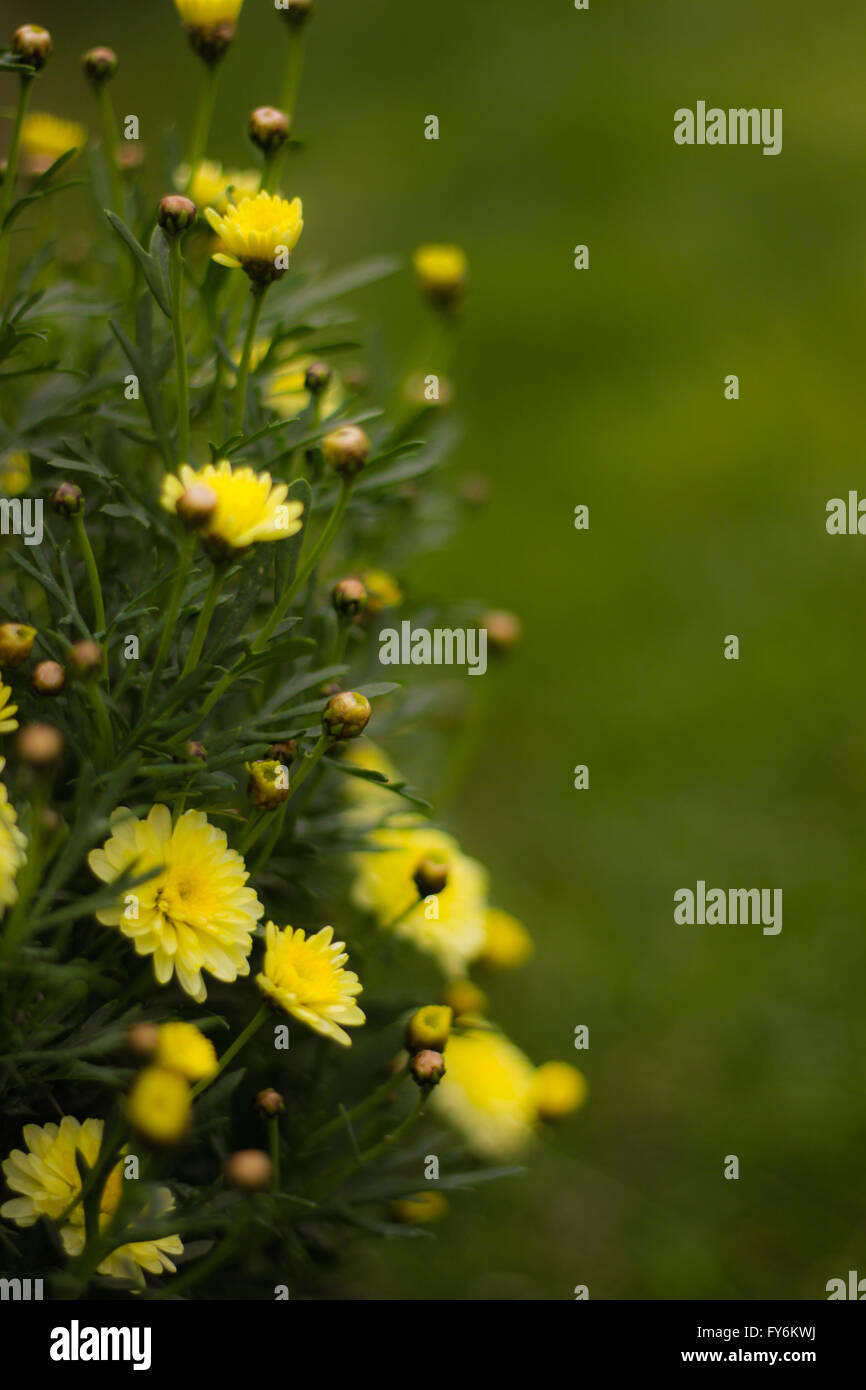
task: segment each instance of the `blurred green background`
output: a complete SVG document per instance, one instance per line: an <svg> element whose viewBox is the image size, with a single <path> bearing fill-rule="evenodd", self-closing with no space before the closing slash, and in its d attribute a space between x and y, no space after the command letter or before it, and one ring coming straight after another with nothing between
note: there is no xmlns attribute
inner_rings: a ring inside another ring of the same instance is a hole
<svg viewBox="0 0 866 1390"><path fill-rule="evenodd" d="M594 1L585 13L568 1L322 0L311 30L295 131L310 144L292 165L305 208L304 254L324 252L334 264L439 238L463 243L472 261L471 294L455 373L466 432L455 467L489 476L492 499L447 551L418 560L414 591L483 598L523 616L525 641L496 679L476 767L449 819L467 848L490 866L497 901L521 917L538 937L534 963L495 986L495 1014L535 1061L569 1056L584 1068L592 1089L587 1107L530 1161L527 1176L465 1194L432 1240L375 1244L352 1258L348 1288L358 1297L568 1299L584 1283L593 1298L824 1298L826 1280L866 1266L864 1234L864 942L862 612L866 540L826 535L825 503L861 483L866 200L863 172L865 16L845 0ZM37 106L95 121L73 54L97 42L117 47L124 67L113 89L119 112L140 114L143 140L155 150L168 112L187 131L199 80L169 0L118 5L115 0L10 0L3 19L46 23L57 55L39 84ZM226 63L212 153L246 163L245 113L279 94L283 33L268 0L246 0L237 45ZM784 153L770 159L755 148L677 148L673 111L697 103L784 108ZM676 927L672 893L702 877L712 885L782 887L784 931L766 938L757 927ZM421 313L407 273L364 295L363 305L386 327L394 364L415 334ZM590 1026L590 1052L572 1053L573 1029ZM590 765L590 790L572 790L574 764ZM574 244L589 244L590 270L573 270ZM723 660L723 637L740 636L740 661ZM723 1179L724 1155L740 1156L740 1181ZM440 116L440 141L423 140L426 114ZM590 531L573 530L576 504L590 506ZM740 375L741 400L724 400L726 374Z"/></svg>

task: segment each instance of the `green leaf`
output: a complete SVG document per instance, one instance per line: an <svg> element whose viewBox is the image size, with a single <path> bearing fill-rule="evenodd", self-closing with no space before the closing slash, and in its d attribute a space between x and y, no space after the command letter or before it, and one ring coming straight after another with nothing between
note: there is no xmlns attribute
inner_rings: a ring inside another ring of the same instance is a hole
<svg viewBox="0 0 866 1390"><path fill-rule="evenodd" d="M140 265L148 285L155 300L166 317L171 320L171 309L170 298L160 265L144 248L123 220L111 210L105 210L105 214L114 231L126 245Z"/></svg>

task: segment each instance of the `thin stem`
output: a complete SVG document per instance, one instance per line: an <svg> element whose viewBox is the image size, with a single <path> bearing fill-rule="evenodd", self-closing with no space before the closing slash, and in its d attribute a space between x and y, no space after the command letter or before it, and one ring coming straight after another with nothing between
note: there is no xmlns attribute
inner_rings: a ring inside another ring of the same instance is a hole
<svg viewBox="0 0 866 1390"><path fill-rule="evenodd" d="M199 660L215 609L227 576L227 568L214 566L210 585L195 628L192 640L180 677L181 681L193 671Z"/></svg>
<svg viewBox="0 0 866 1390"><path fill-rule="evenodd" d="M276 1114L269 1117L270 1152L273 1170L271 1186L273 1191L280 1191L280 1143L278 1117Z"/></svg>
<svg viewBox="0 0 866 1390"><path fill-rule="evenodd" d="M252 292L253 298L236 381L232 419L230 429L230 437L242 433L250 366L257 328L264 301L265 287L253 285Z"/></svg>
<svg viewBox="0 0 866 1390"><path fill-rule="evenodd" d="M384 1135L382 1139L361 1154L353 1157L324 1180L327 1184L316 1199L321 1200L336 1191L362 1168L367 1166L385 1153L392 1150L411 1128L422 1114L428 1098L427 1088L420 1090L416 1103L394 1130Z"/></svg>
<svg viewBox="0 0 866 1390"><path fill-rule="evenodd" d="M15 121L2 184L0 188L0 296L3 292L8 257L10 233L4 222L13 203L24 119L26 115L34 74L22 74L20 81L19 98L17 106Z"/></svg>
<svg viewBox="0 0 866 1390"><path fill-rule="evenodd" d="M281 96L280 109L289 117L290 123L293 118L297 101L302 71L306 32L305 28L297 29L290 26L288 36L288 43Z"/></svg>
<svg viewBox="0 0 866 1390"><path fill-rule="evenodd" d="M116 119L108 83L103 81L98 87L97 97L102 127L104 152L112 207L116 214L122 216L124 209L123 187L117 157L117 134Z"/></svg>
<svg viewBox="0 0 866 1390"><path fill-rule="evenodd" d="M187 193L191 185L197 168L204 158L213 118L219 77L219 63L206 63L205 70L196 115L189 157L189 166L190 172L187 187Z"/></svg>
<svg viewBox="0 0 866 1390"><path fill-rule="evenodd" d="M98 760L101 770L107 768L112 762L114 755L114 738L109 716L101 689L94 679L87 682L87 690L93 710L98 736Z"/></svg>
<svg viewBox="0 0 866 1390"><path fill-rule="evenodd" d="M144 700L146 706L170 647L190 569L195 546L195 535L189 532L185 539L178 562L178 566L168 605L159 645L146 689Z"/></svg>
<svg viewBox="0 0 866 1390"><path fill-rule="evenodd" d="M324 1140L345 1127L347 1122L353 1122L389 1099L405 1078L411 1074L405 1065L397 1074L389 1077L368 1096L349 1111L344 1110L335 1118L315 1130L305 1141L300 1151L300 1156L304 1156Z"/></svg>
<svg viewBox="0 0 866 1390"><path fill-rule="evenodd" d="M290 779L292 794L295 794L323 755L333 745L333 738L328 734L322 733L312 751L303 760L294 779Z"/></svg>
<svg viewBox="0 0 866 1390"><path fill-rule="evenodd" d="M87 532L83 512L78 512L74 519L76 536L88 579L93 607L95 632L105 633L107 624L99 574L92 548Z"/></svg>
<svg viewBox="0 0 866 1390"><path fill-rule="evenodd" d="M236 1055L256 1033L266 1020L269 1010L267 1005L262 1005L248 1025L220 1058L216 1072L212 1077L201 1080L192 1088L191 1097L195 1098L218 1078Z"/></svg>
<svg viewBox="0 0 866 1390"><path fill-rule="evenodd" d="M172 323L175 357L178 398L178 461L184 462L189 460L190 433L189 376L183 318L183 290L184 280L183 261L179 236L174 236L170 242L170 262L172 289Z"/></svg>
<svg viewBox="0 0 866 1390"><path fill-rule="evenodd" d="M273 610L270 618L252 646L254 652L260 651L285 615L294 597L304 586L312 573L324 557L343 519L354 487L354 480L342 478L337 501L327 522L305 562L300 565L295 577Z"/></svg>

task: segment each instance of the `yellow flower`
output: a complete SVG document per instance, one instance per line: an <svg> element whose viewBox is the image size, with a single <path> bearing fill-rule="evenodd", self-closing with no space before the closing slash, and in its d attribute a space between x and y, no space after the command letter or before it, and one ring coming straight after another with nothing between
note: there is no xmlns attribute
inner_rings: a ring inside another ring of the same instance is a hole
<svg viewBox="0 0 866 1390"><path fill-rule="evenodd" d="M268 405L285 419L294 419L307 407L311 398L305 382L307 368L317 360L314 356L305 356L280 366L272 378L268 387L266 401ZM335 374L320 398L322 418L327 418L340 408L344 398L344 391L341 383Z"/></svg>
<svg viewBox="0 0 866 1390"><path fill-rule="evenodd" d="M161 504L166 510L176 512L178 501L191 486L198 484L209 488L217 497L216 509L202 528L203 539L227 550L241 550L256 542L286 539L300 530L303 505L297 501L287 501L288 487L284 484L273 485L270 474L256 472L246 465L233 471L230 461L222 460L215 465L210 463L196 471L188 464L180 464L179 476L169 475L163 481Z"/></svg>
<svg viewBox="0 0 866 1390"><path fill-rule="evenodd" d="M0 1215L21 1227L32 1227L42 1215L56 1222L81 1190L82 1182L75 1156L79 1151L91 1169L97 1161L103 1140L103 1120L89 1119L82 1123L68 1115L58 1124L24 1126L23 1137L28 1151L14 1149L1 1165L9 1188L20 1195L0 1207ZM152 1241L128 1243L113 1250L98 1267L98 1273L131 1280L140 1287L144 1287L144 1271L159 1274L176 1270L171 1257L183 1254L183 1245L177 1234ZM60 1232L65 1251L72 1256L79 1255L85 1244L83 1205L79 1203L70 1211ZM100 1196L99 1228L104 1229L118 1206L122 1181L122 1161L111 1171ZM169 1189L159 1188L146 1215L158 1221L173 1208Z"/></svg>
<svg viewBox="0 0 866 1390"><path fill-rule="evenodd" d="M19 726L14 717L18 710L18 706L11 703L11 687L4 685L0 682L0 734L15 731Z"/></svg>
<svg viewBox="0 0 866 1390"><path fill-rule="evenodd" d="M439 1112L461 1132L471 1149L484 1159L508 1159L519 1153L531 1139L536 1119L536 1107L534 1095L535 1071L530 1061L514 1044L496 1031L477 1028L452 1035L449 1041L445 1075L433 1094L432 1102Z"/></svg>
<svg viewBox="0 0 866 1390"><path fill-rule="evenodd" d="M163 1024L158 1030L155 1059L158 1065L168 1070L177 1072L192 1082L209 1079L218 1072L218 1059L213 1043L192 1024L180 1021Z"/></svg>
<svg viewBox="0 0 866 1390"><path fill-rule="evenodd" d="M238 205L230 203L223 217L211 206L204 211L207 220L220 239L223 248L212 257L216 262L230 268L243 268L251 279L265 283L278 278L288 269L288 256L298 242L303 227L302 204L298 197L289 202L278 195L261 192L254 197L243 198Z"/></svg>
<svg viewBox="0 0 866 1390"><path fill-rule="evenodd" d="M175 1070L168 1070L161 1066L149 1066L140 1072L127 1099L126 1109L129 1120L139 1132L154 1143L167 1144L177 1142L184 1134L188 1125L191 1106L190 1090L187 1080Z"/></svg>
<svg viewBox="0 0 866 1390"><path fill-rule="evenodd" d="M16 810L9 802L7 790L4 784L0 783L0 915L17 900L18 894L16 879L18 873L26 860L27 838L18 827ZM5 760L0 757L0 775L5 767Z"/></svg>
<svg viewBox="0 0 866 1390"><path fill-rule="evenodd" d="M31 477L30 459L28 453L21 451L14 451L5 455L0 466L0 486L5 493L10 496L20 495L28 487Z"/></svg>
<svg viewBox="0 0 866 1390"><path fill-rule="evenodd" d="M373 832L368 839L372 850L354 856L358 874L352 892L357 905L375 915L381 927L392 929L399 936L409 940L420 950L433 955L446 975L463 976L466 965L483 948L487 884L487 876L481 864L462 853L455 839L440 831L421 825L406 828L387 826ZM428 857L441 862L447 867L447 885L430 903L419 899L413 876L420 862Z"/></svg>
<svg viewBox="0 0 866 1390"><path fill-rule="evenodd" d="M367 612L372 615L376 615L389 608L399 606L403 600L403 593L393 576L380 569L369 569L360 576L368 594Z"/></svg>
<svg viewBox="0 0 866 1390"><path fill-rule="evenodd" d="M533 1086L533 1096L539 1118L551 1122L564 1118L582 1105L586 1097L588 1088L585 1077L577 1068L560 1061L550 1061L536 1069Z"/></svg>
<svg viewBox="0 0 866 1390"><path fill-rule="evenodd" d="M175 172L174 179L176 187L190 198L200 210L209 206L221 213L225 212L229 204L229 189L239 196L252 196L258 191L261 175L257 170L227 170L217 161L205 160L198 164L191 178L189 165L182 165Z"/></svg>
<svg viewBox="0 0 866 1390"><path fill-rule="evenodd" d="M192 27L202 27L236 22L244 0L175 0L176 7L183 24Z"/></svg>
<svg viewBox="0 0 866 1390"><path fill-rule="evenodd" d="M36 175L45 172L61 155L74 148L79 151L87 140L87 130L79 123L56 117L48 113L33 111L26 116L22 126L21 141L21 150L26 172Z"/></svg>
<svg viewBox="0 0 866 1390"><path fill-rule="evenodd" d="M468 263L465 253L460 247L452 245L426 245L418 248L413 255L413 263L421 288L434 302L444 304L452 302L464 289L468 272Z"/></svg>
<svg viewBox="0 0 866 1390"><path fill-rule="evenodd" d="M254 890L246 886L248 875L242 856L228 846L224 832L210 824L202 811L186 811L172 828L171 814L165 805L154 805L145 820L139 820L127 808L120 808L111 816L112 835L103 848L92 851L87 862L100 880L111 883L127 870L138 876L156 868L158 872L112 906L95 914L102 924L117 927L133 941L137 955L153 955L156 981L166 985L175 973L180 986L199 1003L207 997L201 971L205 970L226 983L248 974L253 928L264 912Z"/></svg>
<svg viewBox="0 0 866 1390"><path fill-rule="evenodd" d="M479 963L495 969L511 969L523 965L533 953L534 943L526 928L514 917L500 909L490 907L485 914L484 924L486 937L484 946L479 957Z"/></svg>
<svg viewBox="0 0 866 1390"><path fill-rule="evenodd" d="M345 1046L351 1045L351 1039L343 1028L365 1024L365 1015L354 1001L363 990L356 974L343 968L348 959L343 942L333 942L333 927L327 926L308 939L303 929L284 928L281 932L272 921L266 925L266 950L263 972L256 977L256 983L265 996L316 1032Z"/></svg>
<svg viewBox="0 0 866 1390"><path fill-rule="evenodd" d="M393 1201L391 1205L391 1213L396 1220L409 1224L422 1225L430 1224L441 1219L448 1213L449 1207L448 1200L440 1193L433 1190L419 1193L407 1198Z"/></svg>

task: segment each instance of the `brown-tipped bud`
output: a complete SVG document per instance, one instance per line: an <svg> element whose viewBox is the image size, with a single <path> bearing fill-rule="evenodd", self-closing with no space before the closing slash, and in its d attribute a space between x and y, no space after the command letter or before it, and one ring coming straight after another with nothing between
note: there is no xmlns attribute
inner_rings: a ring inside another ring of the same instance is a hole
<svg viewBox="0 0 866 1390"><path fill-rule="evenodd" d="M53 50L52 40L49 31L40 25L26 24L21 26L14 32L11 45L13 53L25 63L39 71L45 66Z"/></svg>
<svg viewBox="0 0 866 1390"><path fill-rule="evenodd" d="M231 1185L246 1190L254 1190L266 1187L271 1181L273 1169L269 1156L261 1150L249 1149L234 1152L225 1163L225 1175Z"/></svg>
<svg viewBox="0 0 866 1390"><path fill-rule="evenodd" d="M342 692L330 698L322 716L322 728L333 739L348 739L360 736L368 724L371 714L371 707L367 698L356 692Z"/></svg>
<svg viewBox="0 0 866 1390"><path fill-rule="evenodd" d="M272 154L281 147L289 137L290 121L286 113L272 106L262 106L255 109L250 115L248 127L251 141L265 154Z"/></svg>
<svg viewBox="0 0 866 1390"><path fill-rule="evenodd" d="M81 489L76 485L67 481L62 481L52 492L49 497L49 501L52 508L58 514L71 516L84 511L85 500Z"/></svg>
<svg viewBox="0 0 866 1390"><path fill-rule="evenodd" d="M314 0L286 0L277 7L285 20L294 28L301 28L308 22L314 9Z"/></svg>
<svg viewBox="0 0 866 1390"><path fill-rule="evenodd" d="M274 809L286 801L290 793L288 766L275 760L262 760L247 764L250 780L248 786L248 794L256 806L266 809Z"/></svg>
<svg viewBox="0 0 866 1390"><path fill-rule="evenodd" d="M339 616L345 618L354 618L366 605L368 596L365 586L360 580L351 577L342 580L336 584L332 591L331 598L334 609Z"/></svg>
<svg viewBox="0 0 866 1390"><path fill-rule="evenodd" d="M354 425L346 425L325 436L322 445L323 454L326 461L337 473L346 478L353 478L363 470L369 460L371 445L369 437L363 429Z"/></svg>
<svg viewBox="0 0 866 1390"><path fill-rule="evenodd" d="M498 610L488 613L482 620L482 626L487 632L487 639L492 649L499 653L507 652L519 642L522 632L522 624L515 614L504 610Z"/></svg>
<svg viewBox="0 0 866 1390"><path fill-rule="evenodd" d="M445 1074L445 1065L443 1056L438 1050L426 1049L415 1054L411 1059L409 1067L412 1076L418 1086L423 1090L427 1090L438 1084Z"/></svg>
<svg viewBox="0 0 866 1390"><path fill-rule="evenodd" d="M405 1033L405 1044L408 1051L413 1054L427 1050L432 1050L437 1053L443 1052L448 1041L453 1014L450 1007L442 1005L428 1005L416 1011L407 1022Z"/></svg>
<svg viewBox="0 0 866 1390"><path fill-rule="evenodd" d="M273 1088L267 1088L258 1093L255 1100L255 1105L261 1114L270 1118L284 1111L284 1101L282 1095Z"/></svg>
<svg viewBox="0 0 866 1390"><path fill-rule="evenodd" d="M13 622L7 622L0 625L0 667L14 669L21 665L29 656L37 634L36 629L31 626Z"/></svg>
<svg viewBox="0 0 866 1390"><path fill-rule="evenodd" d="M196 205L188 198L179 194L171 194L162 198L158 204L157 219L160 226L168 237L175 237L192 226L196 219L197 213Z"/></svg>
<svg viewBox="0 0 866 1390"><path fill-rule="evenodd" d="M332 378L331 368L325 363L316 361L305 370L305 388L312 396L319 396L326 390Z"/></svg>
<svg viewBox="0 0 866 1390"><path fill-rule="evenodd" d="M292 738L283 742L272 744L268 750L268 759L278 762L290 767L299 757L299 747L297 741Z"/></svg>
<svg viewBox="0 0 866 1390"><path fill-rule="evenodd" d="M49 695L58 694L64 687L66 678L64 669L58 662L47 660L39 663L35 666L31 674L31 681L33 688L38 694Z"/></svg>
<svg viewBox="0 0 866 1390"><path fill-rule="evenodd" d="M421 898L439 894L446 888L448 881L448 867L447 863L432 856L427 856L419 862L413 875L413 881Z"/></svg>
<svg viewBox="0 0 866 1390"><path fill-rule="evenodd" d="M140 1057L150 1057L155 1051L158 1043L159 1033L158 1026L151 1022L142 1021L131 1025L126 1029L125 1040L127 1048Z"/></svg>
<svg viewBox="0 0 866 1390"><path fill-rule="evenodd" d="M205 527L215 514L219 501L217 493L205 483L193 483L177 500L175 510L179 519L187 529L194 530Z"/></svg>
<svg viewBox="0 0 866 1390"><path fill-rule="evenodd" d="M82 57L82 64L85 75L94 86L99 86L108 81L115 76L118 68L118 59L116 53L108 47L95 47L84 53Z"/></svg>
<svg viewBox="0 0 866 1390"><path fill-rule="evenodd" d="M68 662L75 674L86 677L98 671L102 665L103 659L103 653L100 645L88 638L73 645L68 654Z"/></svg>
<svg viewBox="0 0 866 1390"><path fill-rule="evenodd" d="M221 60L234 40L236 29L234 21L225 21L220 23L193 25L188 26L187 33L190 45L195 53L209 66L213 66Z"/></svg>
<svg viewBox="0 0 866 1390"><path fill-rule="evenodd" d="M63 751L64 743L62 735L55 727L45 724L31 724L23 726L18 735L17 748L19 758L35 767L45 766L57 760Z"/></svg>
<svg viewBox="0 0 866 1390"><path fill-rule="evenodd" d="M207 758L206 750L200 742L196 741L188 741L185 746L185 752L187 760L198 760L205 762Z"/></svg>

